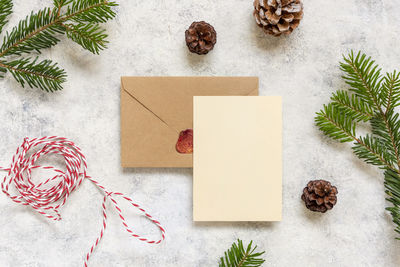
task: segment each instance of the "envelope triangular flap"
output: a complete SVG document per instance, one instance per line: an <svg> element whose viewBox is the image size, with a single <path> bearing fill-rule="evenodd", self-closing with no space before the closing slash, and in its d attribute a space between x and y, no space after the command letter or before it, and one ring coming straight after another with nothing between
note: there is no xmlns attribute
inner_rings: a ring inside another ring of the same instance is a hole
<svg viewBox="0 0 400 267"><path fill-rule="evenodd" d="M122 77L122 86L127 92L156 116L177 132L188 128L192 128L193 112L193 96L215 96L238 95L258 95L258 77Z"/></svg>
<svg viewBox="0 0 400 267"><path fill-rule="evenodd" d="M190 157L185 157L185 155L177 153L174 146L178 134L151 113L146 110L140 103L133 98L124 89L121 92L121 166L126 167L189 167L193 165Z"/></svg>

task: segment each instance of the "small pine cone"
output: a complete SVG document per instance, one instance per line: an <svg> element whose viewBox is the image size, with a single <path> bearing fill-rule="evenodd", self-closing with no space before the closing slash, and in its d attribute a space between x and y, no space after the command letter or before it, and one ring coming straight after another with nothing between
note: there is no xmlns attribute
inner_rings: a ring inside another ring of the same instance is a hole
<svg viewBox="0 0 400 267"><path fill-rule="evenodd" d="M301 0L254 0L254 10L253 14L257 23L259 27L261 27L266 34L270 34L275 36L279 36L282 34L290 34L294 29L298 27L303 16L303 5Z"/></svg>
<svg viewBox="0 0 400 267"><path fill-rule="evenodd" d="M198 22L193 22L189 28L189 29L185 31L185 35L186 43L190 51L197 54L202 55L206 54L213 49L216 42L216 32L213 26L203 21Z"/></svg>
<svg viewBox="0 0 400 267"><path fill-rule="evenodd" d="M305 203L306 207L312 211L325 213L328 210L332 209L335 204L336 204L337 200L337 196L338 191L336 187L332 186L330 182L323 180L313 180L315 181L310 181L307 185L303 190L302 199Z"/></svg>

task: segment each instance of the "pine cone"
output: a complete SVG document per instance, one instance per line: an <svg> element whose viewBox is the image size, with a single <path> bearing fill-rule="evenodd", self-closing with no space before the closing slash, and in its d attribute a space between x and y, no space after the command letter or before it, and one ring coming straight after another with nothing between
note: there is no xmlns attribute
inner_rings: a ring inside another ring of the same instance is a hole
<svg viewBox="0 0 400 267"><path fill-rule="evenodd" d="M196 53L200 55L206 54L213 49L216 42L216 32L214 28L209 24L203 21L198 22L193 22L189 28L185 33L186 43L189 49L192 53Z"/></svg>
<svg viewBox="0 0 400 267"><path fill-rule="evenodd" d="M335 205L337 201L337 196L335 195L339 192L335 186L332 186L330 182L323 180L313 180L315 181L310 181L307 185L303 190L302 199L305 203L306 207L312 211L325 213L328 210L332 209L334 205Z"/></svg>
<svg viewBox="0 0 400 267"><path fill-rule="evenodd" d="M298 27L301 20L303 16L303 5L301 0L254 0L254 10L253 14L257 23L259 27L263 28L263 31L267 34L271 34L275 36L279 36L282 34L290 34L294 29Z"/></svg>

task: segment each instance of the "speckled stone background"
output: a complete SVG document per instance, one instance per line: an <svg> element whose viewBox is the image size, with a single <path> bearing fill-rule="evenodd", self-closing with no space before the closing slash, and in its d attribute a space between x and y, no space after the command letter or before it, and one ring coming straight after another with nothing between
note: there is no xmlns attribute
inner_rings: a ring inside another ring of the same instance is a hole
<svg viewBox="0 0 400 267"><path fill-rule="evenodd" d="M265 266L400 266L400 241L395 241L390 215L384 211L385 204L381 172L357 160L347 145L339 145L322 136L313 123L314 114L327 101L334 90L345 87L338 66L341 55L351 49L362 50L371 55L387 70L399 67L400 53L399 47L400 21L398 0L369 0L305 1L305 16L299 28L290 37L276 38L265 36L252 20L252 0L213 1L209 0L188 1L178 0L149 1L123 0L117 10L117 19L107 25L110 43L109 49L95 57L67 39L40 57L54 59L67 70L69 77L64 90L51 95L36 89L23 89L9 76L0 82L0 164L8 165L13 153L25 136L59 135L68 137L80 145L87 157L90 174L110 189L124 192L131 196L162 222L168 232L166 242L158 246L147 245L129 237L114 213L110 212L109 227L101 245L91 260L91 266L216 266L219 258L235 239L252 240L262 249L267 251ZM260 95L283 95L284 140L283 221L276 223L193 223L192 218L192 169L124 169L120 168L119 125L120 79L121 75L255 75L260 77ZM100 203L102 196L88 180L71 197L62 211L63 220L59 222L50 221L0 195L0 266L81 266L83 257L101 229ZM339 189L339 202L333 210L323 215L309 212L300 200L301 191L308 179L324 178L333 182ZM185 47L184 30L195 20L206 20L215 26L219 40L213 52L203 57L190 54ZM14 0L15 8L9 27L34 10L50 5L50 0ZM157 231L132 213L129 217L137 231L157 237Z"/></svg>

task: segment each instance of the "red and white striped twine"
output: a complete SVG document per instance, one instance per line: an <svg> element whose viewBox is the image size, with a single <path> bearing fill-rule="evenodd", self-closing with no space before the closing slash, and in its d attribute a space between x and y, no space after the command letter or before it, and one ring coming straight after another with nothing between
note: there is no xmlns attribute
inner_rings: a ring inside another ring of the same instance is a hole
<svg viewBox="0 0 400 267"><path fill-rule="evenodd" d="M165 231L158 221L156 220L130 198L121 193L113 192L107 190L95 180L86 174L87 165L86 160L79 147L65 138L54 136L49 137L35 138L30 140L26 137L23 143L17 150L12 160L11 166L7 168L0 167L0 169L8 172L1 184L2 191L12 200L23 205L29 205L37 212L49 218L57 221L62 219L59 210L66 202L70 194L81 184L84 179L87 179L94 183L100 190L104 192L104 198L102 203L103 219L102 228L99 235L87 254L84 261L84 266L87 267L89 259L94 250L98 245L104 234L106 227L107 214L106 213L106 201L109 199L118 213L123 225L128 233L132 236L144 242L151 244L158 244L165 239ZM134 233L128 225L115 199L118 195L139 210L158 227L161 232L161 238L155 241L146 238ZM38 159L47 154L57 154L64 158L66 167L66 171L60 170L54 167L48 166L41 166L34 164ZM55 176L35 185L32 180L31 173L33 169L46 169L53 170L56 174ZM59 180L58 185L43 187L53 180ZM17 195L13 195L9 192L10 186L18 191Z"/></svg>

